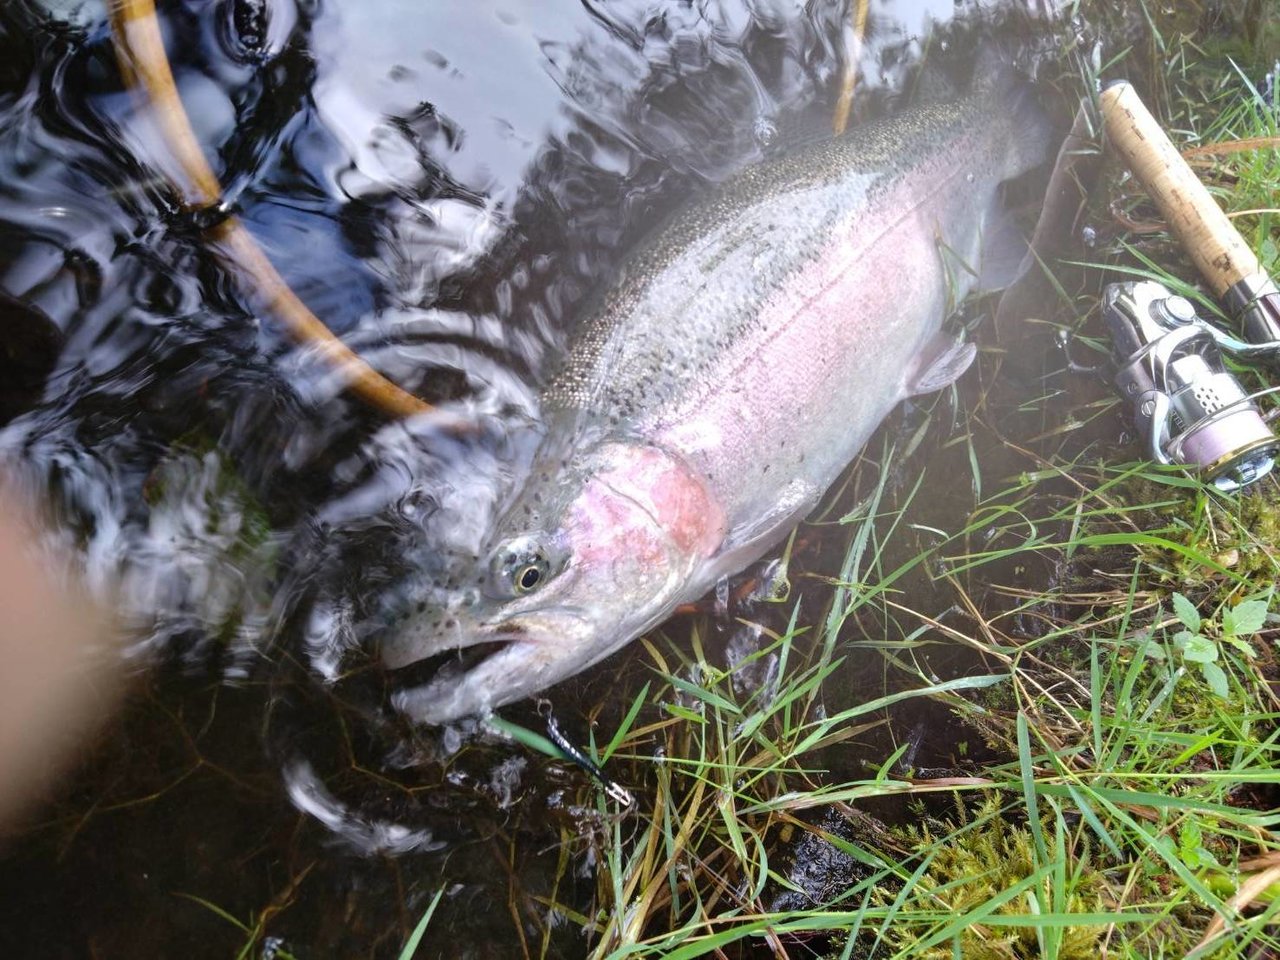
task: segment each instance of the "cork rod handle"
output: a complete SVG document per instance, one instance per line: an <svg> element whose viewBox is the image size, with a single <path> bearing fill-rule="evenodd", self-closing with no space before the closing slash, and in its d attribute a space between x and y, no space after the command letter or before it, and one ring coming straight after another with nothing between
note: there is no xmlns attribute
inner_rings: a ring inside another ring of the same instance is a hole
<svg viewBox="0 0 1280 960"><path fill-rule="evenodd" d="M1117 82L1105 88L1099 96L1107 138L1148 192L1215 294L1221 297L1236 283L1259 272L1260 266L1255 255L1171 142L1128 82Z"/></svg>

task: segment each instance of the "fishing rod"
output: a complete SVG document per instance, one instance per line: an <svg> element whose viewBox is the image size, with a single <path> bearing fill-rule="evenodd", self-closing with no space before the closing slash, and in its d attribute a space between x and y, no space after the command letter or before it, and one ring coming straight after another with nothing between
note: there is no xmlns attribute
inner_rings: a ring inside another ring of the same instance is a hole
<svg viewBox="0 0 1280 960"><path fill-rule="evenodd" d="M1230 492L1261 479L1272 470L1280 445L1257 404L1258 394L1249 394L1224 364L1223 352L1241 359L1280 360L1280 289L1262 269L1257 257L1126 80L1105 85L1098 98L1107 141L1145 188L1227 314L1239 324L1245 339L1235 338L1199 315L1191 302L1156 281L1113 283L1104 290L1103 313L1111 333L1116 388L1130 404L1131 414L1153 460L1197 468L1219 491Z"/></svg>
<svg viewBox="0 0 1280 960"><path fill-rule="evenodd" d="M117 59L126 84L144 95L166 146L187 182L182 192L186 206L208 227L203 231L212 248L239 281L244 293L264 311L275 316L296 340L312 349L328 366L341 375L350 392L369 405L393 417L405 417L437 410L383 376L342 342L292 291L254 238L225 201L222 187L199 146L176 86L165 49L153 0L110 0L109 14Z"/></svg>
<svg viewBox="0 0 1280 960"><path fill-rule="evenodd" d="M1105 86L1098 96L1108 142L1121 156L1162 213L1213 292L1229 314L1241 324L1247 342L1268 347L1272 353L1280 352L1280 289L1262 269L1259 259L1206 189L1128 81L1115 81Z"/></svg>

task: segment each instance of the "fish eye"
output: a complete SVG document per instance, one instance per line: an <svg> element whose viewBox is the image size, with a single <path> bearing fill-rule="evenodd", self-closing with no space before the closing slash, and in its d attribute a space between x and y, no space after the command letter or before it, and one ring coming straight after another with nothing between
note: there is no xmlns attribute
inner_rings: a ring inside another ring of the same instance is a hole
<svg viewBox="0 0 1280 960"><path fill-rule="evenodd" d="M513 578L513 586L518 593L528 593L535 589L542 580L543 573L538 564L528 564L518 570Z"/></svg>
<svg viewBox="0 0 1280 960"><path fill-rule="evenodd" d="M537 537L521 536L506 542L497 549L491 559L491 582L494 593L504 596L522 596L532 593L546 583L552 575L552 561L547 549Z"/></svg>

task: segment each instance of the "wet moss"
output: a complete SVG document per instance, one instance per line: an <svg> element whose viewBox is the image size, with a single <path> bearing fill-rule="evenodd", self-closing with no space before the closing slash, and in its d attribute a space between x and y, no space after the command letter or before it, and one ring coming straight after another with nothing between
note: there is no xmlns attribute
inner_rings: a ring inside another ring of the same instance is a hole
<svg viewBox="0 0 1280 960"><path fill-rule="evenodd" d="M1145 530L1159 533L1186 552L1150 545L1139 548L1140 555L1149 563L1154 579L1162 585L1194 589L1224 582L1224 578L1247 580L1258 588L1268 587L1280 572L1280 502L1274 483L1265 481L1239 494L1223 496L1199 490L1170 493L1170 489L1140 475L1121 490L1126 503L1155 505L1142 511L1138 521Z"/></svg>
<svg viewBox="0 0 1280 960"><path fill-rule="evenodd" d="M926 821L894 830L894 839L925 859L926 867L901 902L900 919L885 930L884 939L901 953L929 960L948 960L959 955L971 960L1011 960L1043 957L1045 928L1035 925L1032 913L1048 911L1085 914L1112 910L1115 904L1087 841L1083 837L1067 854L1062 873L1068 881L1058 889L1050 877L1031 885L1024 896L1009 898L1007 892L1026 883L1038 871L1035 841L1029 828L1010 821L994 797L972 811L957 802L955 818ZM954 938L921 948L940 921L923 922L924 917L962 916L996 901L1000 904L991 913L997 917L1029 917L1027 926L972 923ZM1090 960L1098 956L1106 928L1098 924L1063 927L1056 955L1060 960ZM878 896L886 905L898 899L897 892L883 891ZM1041 828L1051 834L1054 825L1046 819Z"/></svg>

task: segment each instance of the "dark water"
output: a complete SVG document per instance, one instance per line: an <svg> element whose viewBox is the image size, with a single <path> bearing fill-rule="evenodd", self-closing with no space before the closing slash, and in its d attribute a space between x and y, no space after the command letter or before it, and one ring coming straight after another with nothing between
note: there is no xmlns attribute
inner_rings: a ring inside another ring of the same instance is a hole
<svg viewBox="0 0 1280 960"><path fill-rule="evenodd" d="M255 957L281 943L297 957L393 956L433 893L447 890L423 956L510 957L547 936L548 956L583 956L590 945L570 921L554 927L536 897L551 895L560 847L600 828L582 802L592 790L577 771L499 741L409 728L386 704L397 682L371 664L363 646L389 607L413 601L481 541L496 500L528 453L539 387L572 334L576 305L644 231L704 186L829 125L843 67L850 12L843 3L455 3L190 2L165 4L162 14L182 97L228 195L288 283L330 327L379 368L422 397L473 416L481 428L463 437L428 423L391 423L349 399L268 317L258 317L168 186L166 152L120 78L101 7L95 4L10 2L0 9L0 290L10 347L0 449L23 486L48 498L57 542L72 549L89 584L118 598L139 678L123 714L0 862L10 922L0 926L0 956L230 957L252 939ZM959 74L985 37L1042 52L1077 33L994 4L919 0L872 3L854 118L873 116L906 102L922 55ZM963 445L944 447L946 422L904 469L932 476L915 523L951 527L975 502ZM635 661L626 653L552 693L567 728L585 739L586 717ZM846 534L817 527L800 541L797 564L834 575ZM554 894L589 915L596 885L586 856ZM1023 395L992 408L993 432L1042 430L1018 413ZM722 649L743 638L722 610L711 641ZM852 480L848 503L875 478L874 465ZM999 443L987 440L990 476L1000 475ZM916 422L908 411L885 428L906 435ZM212 903L251 929L241 931L207 906ZM530 706L506 713L536 727ZM1042 583L1047 570L1008 571ZM928 537L904 534L904 552Z"/></svg>

